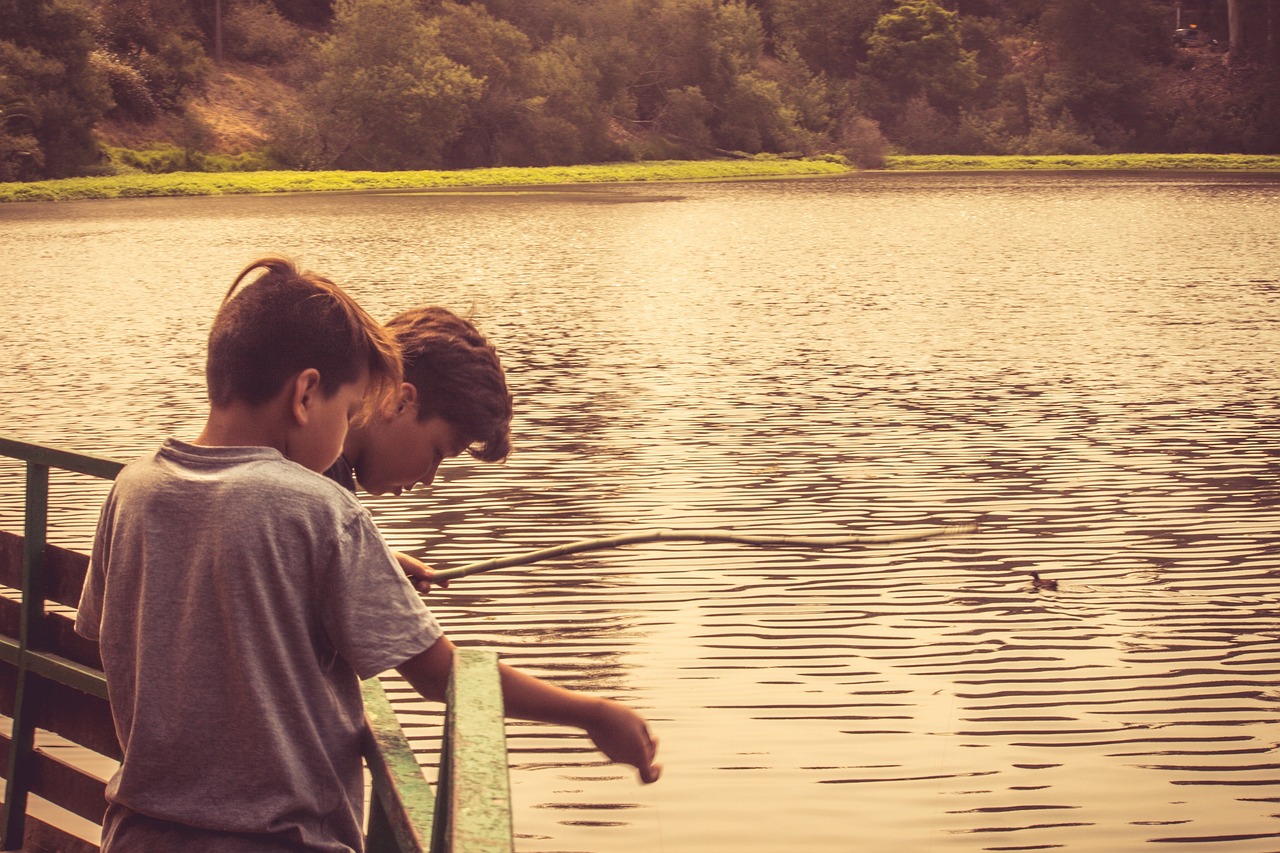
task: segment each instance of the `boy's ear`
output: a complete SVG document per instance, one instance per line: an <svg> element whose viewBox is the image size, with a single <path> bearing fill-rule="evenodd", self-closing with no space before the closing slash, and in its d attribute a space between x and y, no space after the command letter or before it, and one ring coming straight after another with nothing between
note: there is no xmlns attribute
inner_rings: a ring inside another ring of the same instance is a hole
<svg viewBox="0 0 1280 853"><path fill-rule="evenodd" d="M298 426L304 426L308 423L312 407L320 395L320 374L318 370L313 368L308 368L295 376L292 383L290 397L290 412Z"/></svg>
<svg viewBox="0 0 1280 853"><path fill-rule="evenodd" d="M414 404L418 402L417 398L418 394L416 387L410 382L402 382L400 389L400 398L398 408L401 409L408 405Z"/></svg>

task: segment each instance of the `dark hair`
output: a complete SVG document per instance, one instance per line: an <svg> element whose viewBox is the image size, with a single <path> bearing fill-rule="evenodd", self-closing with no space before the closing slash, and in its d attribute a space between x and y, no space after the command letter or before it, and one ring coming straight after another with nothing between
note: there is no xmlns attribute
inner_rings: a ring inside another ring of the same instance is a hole
<svg viewBox="0 0 1280 853"><path fill-rule="evenodd" d="M237 400L255 406L272 399L293 376L312 367L320 372L320 391L329 398L342 386L367 375L370 384L366 400L366 413L373 401L386 399L397 390L403 374L397 348L389 334L334 282L311 273L301 272L293 262L279 258L265 258L252 262L236 278L227 293L210 332L205 375L211 404L223 407ZM255 270L265 272L236 292L241 283Z"/></svg>
<svg viewBox="0 0 1280 853"><path fill-rule="evenodd" d="M419 395L419 420L436 415L449 423L469 442L468 453L483 462L503 461L511 453L510 426L513 412L512 401L498 354L471 322L444 308L432 306L404 312L391 319L386 326L399 346L404 368L404 379L414 385Z"/></svg>

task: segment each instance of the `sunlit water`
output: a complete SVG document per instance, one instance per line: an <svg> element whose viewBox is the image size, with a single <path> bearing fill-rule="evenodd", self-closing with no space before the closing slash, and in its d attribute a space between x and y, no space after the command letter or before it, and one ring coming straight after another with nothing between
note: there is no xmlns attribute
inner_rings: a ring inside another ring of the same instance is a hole
<svg viewBox="0 0 1280 853"><path fill-rule="evenodd" d="M1201 850L1264 853L1280 850L1280 595L1280 217L1280 179L1229 175L973 175L885 175L789 182L613 187L521 193L311 195L0 206L7 323L0 335L0 434L126 459L201 426L203 338L222 294L239 267L262 253L286 253L345 284L379 317L428 301L470 311L500 347L517 397L516 453L505 466L453 462L429 491L370 503L391 543L444 567L592 536L669 526L812 535L896 531L980 519L974 535L858 551L798 552L690 544L638 546L468 578L428 599L453 636L562 684L620 698L645 711L661 739L666 778L644 788L566 729L512 722L509 729L519 851L752 851ZM64 477L55 480L54 540L84 548L105 487ZM396 701L432 775L439 718L394 684ZM0 527L17 530L21 490L14 464L0 466Z"/></svg>

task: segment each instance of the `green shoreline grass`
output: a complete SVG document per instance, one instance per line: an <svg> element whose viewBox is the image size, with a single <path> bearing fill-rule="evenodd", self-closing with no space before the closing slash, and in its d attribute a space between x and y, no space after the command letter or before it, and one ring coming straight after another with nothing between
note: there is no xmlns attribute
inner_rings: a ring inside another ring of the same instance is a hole
<svg viewBox="0 0 1280 853"><path fill-rule="evenodd" d="M892 156L887 158L886 169L897 171L1007 171L1030 170L1082 170L1231 171L1280 172L1280 155L1204 154L1108 154L1103 155L994 155L979 156L933 155Z"/></svg>
<svg viewBox="0 0 1280 853"><path fill-rule="evenodd" d="M103 177L72 178L23 183L0 183L0 202L179 196L369 190L440 190L454 188L528 187L572 184L699 181L838 175L854 172L854 168L827 160L748 159L701 161L660 161L535 168L507 167L449 171L362 172L340 171L183 172L163 174L132 174ZM1178 170L1280 172L1280 156L1246 155L1093 155L1071 156L993 156L971 157L934 155L888 157L885 171L1134 170Z"/></svg>
<svg viewBox="0 0 1280 853"><path fill-rule="evenodd" d="M369 190L437 190L454 188L519 187L571 184L724 180L842 174L849 168L834 162L811 160L717 160L713 161L662 161L535 168L505 167L450 171L361 172L335 171L184 172L161 174L135 174L87 178L72 178L25 183L0 183L0 202L142 197Z"/></svg>

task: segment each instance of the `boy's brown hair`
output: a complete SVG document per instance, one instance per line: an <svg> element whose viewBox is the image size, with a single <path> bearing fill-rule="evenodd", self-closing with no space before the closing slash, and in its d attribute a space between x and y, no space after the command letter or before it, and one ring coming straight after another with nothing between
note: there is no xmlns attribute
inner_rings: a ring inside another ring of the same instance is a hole
<svg viewBox="0 0 1280 853"><path fill-rule="evenodd" d="M320 372L320 390L328 399L341 387L368 375L367 403L389 399L402 381L402 367L396 343L384 329L332 280L301 270L290 260L267 257L250 263L236 278L227 293L210 331L206 371L209 400L216 407L238 401L258 406L272 399L293 376L312 367ZM263 273L235 293L248 276L259 269Z"/></svg>
<svg viewBox="0 0 1280 853"><path fill-rule="evenodd" d="M466 451L476 459L488 462L504 460L511 452L510 425L513 412L512 401L498 354L473 324L445 308L432 306L403 312L389 321L386 327L398 344L403 362L405 379L417 388L419 403L418 418L440 417L451 425L471 444Z"/></svg>

